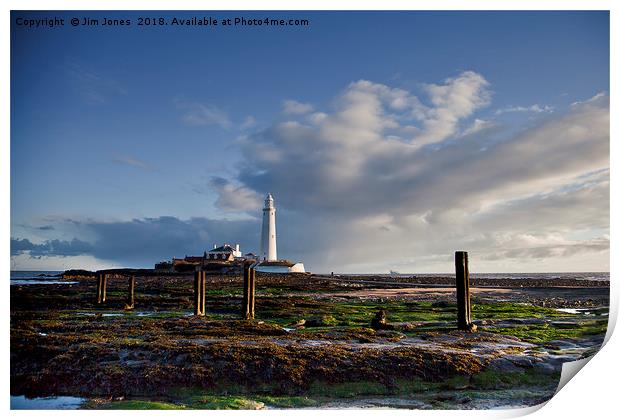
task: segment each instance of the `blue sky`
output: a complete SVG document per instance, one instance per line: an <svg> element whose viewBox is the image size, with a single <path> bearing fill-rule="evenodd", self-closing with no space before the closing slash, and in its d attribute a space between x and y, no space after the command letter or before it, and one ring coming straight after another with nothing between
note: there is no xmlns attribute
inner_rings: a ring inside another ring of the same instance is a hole
<svg viewBox="0 0 620 420"><path fill-rule="evenodd" d="M402 272L451 271L453 250L467 248L478 260L477 271L522 271L609 270L609 15L604 12L293 12L13 13L11 19L11 252L14 269L125 266L147 266L163 258L201 252L215 243L240 242L243 251L257 251L261 199L273 191L278 209L279 256L305 261L311 271L381 272L392 268ZM137 27L138 16L165 16L306 18L309 27ZM131 27L23 28L14 24L19 16L34 17L56 16L131 19Z"/></svg>

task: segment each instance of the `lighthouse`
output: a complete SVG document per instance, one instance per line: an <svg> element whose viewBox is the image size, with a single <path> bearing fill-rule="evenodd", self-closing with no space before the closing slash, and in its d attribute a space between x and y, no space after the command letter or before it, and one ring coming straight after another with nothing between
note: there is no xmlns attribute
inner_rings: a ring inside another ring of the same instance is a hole
<svg viewBox="0 0 620 420"><path fill-rule="evenodd" d="M275 216L275 209L273 196L269 193L266 197L265 201L265 205L263 209L263 217L261 237L261 258L265 261L277 261L276 233Z"/></svg>

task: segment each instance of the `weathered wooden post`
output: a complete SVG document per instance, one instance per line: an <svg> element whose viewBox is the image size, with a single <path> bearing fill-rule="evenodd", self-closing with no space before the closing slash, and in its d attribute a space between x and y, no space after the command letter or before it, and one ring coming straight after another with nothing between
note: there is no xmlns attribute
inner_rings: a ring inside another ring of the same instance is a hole
<svg viewBox="0 0 620 420"><path fill-rule="evenodd" d="M126 310L130 310L134 309L134 303L135 281L135 276L131 275L129 279L127 301L125 307Z"/></svg>
<svg viewBox="0 0 620 420"><path fill-rule="evenodd" d="M455 251L455 258L456 280L457 310L457 321L458 329L470 331L472 332L476 330L476 325L472 323L471 308L471 303L469 285L468 253L464 251Z"/></svg>
<svg viewBox="0 0 620 420"><path fill-rule="evenodd" d="M242 307L241 314L244 319L250 319L250 289L251 263L246 262L243 267L243 294Z"/></svg>
<svg viewBox="0 0 620 420"><path fill-rule="evenodd" d="M206 273L205 271L201 271L202 276L201 283L201 309L202 315L206 315Z"/></svg>
<svg viewBox="0 0 620 420"><path fill-rule="evenodd" d="M196 270L194 274L194 315L199 316L204 315L204 274L202 270Z"/></svg>
<svg viewBox="0 0 620 420"><path fill-rule="evenodd" d="M249 293L249 319L254 319L255 315L255 292L256 272L253 264L250 268L249 278L250 282Z"/></svg>
<svg viewBox="0 0 620 420"><path fill-rule="evenodd" d="M99 295L97 299L97 303L105 303L106 293L107 295L108 283L108 276L109 275L101 273L99 279Z"/></svg>
<svg viewBox="0 0 620 420"><path fill-rule="evenodd" d="M193 298L194 314L196 317L199 313L199 292L198 292L200 280L200 272L196 270L194 273L194 281L193 294Z"/></svg>
<svg viewBox="0 0 620 420"><path fill-rule="evenodd" d="M97 303L98 304L102 303L102 294L101 296L102 290L102 275L101 273L97 273L97 295L96 299Z"/></svg>

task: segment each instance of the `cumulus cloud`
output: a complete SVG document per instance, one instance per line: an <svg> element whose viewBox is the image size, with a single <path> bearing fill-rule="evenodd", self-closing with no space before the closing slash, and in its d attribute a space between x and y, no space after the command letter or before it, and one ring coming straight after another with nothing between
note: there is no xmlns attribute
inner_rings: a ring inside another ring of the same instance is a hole
<svg viewBox="0 0 620 420"><path fill-rule="evenodd" d="M475 111L489 104L491 95L488 88L489 84L483 76L471 71L467 71L454 78L447 79L441 85L431 84L427 85L426 89L432 103L432 107L422 107L415 112L422 113L422 118L425 129L416 139L417 143L421 144L434 143L443 140L456 133L459 121L464 118L471 116Z"/></svg>
<svg viewBox="0 0 620 420"><path fill-rule="evenodd" d="M489 101L488 82L471 74L451 79L432 88L435 99L431 105L424 105L411 93L366 81L354 82L336 100L336 109L308 125L301 121L278 123L246 139L242 145L244 159L239 169L239 181L248 188L261 194L271 191L282 206L299 216L298 222L317 232L323 232L316 247L331 249L316 259L327 265L350 262L351 268L381 260L379 250L390 249L394 264L417 264L405 255L434 256L447 265L453 248L477 249L481 256L496 245L491 232L500 231L505 235L557 233L572 250L581 249L579 241L571 242L567 239L576 227L584 232L608 228L609 109L608 98L602 97L574 107L569 111L501 141L484 135L486 121L476 120L462 134L480 133L456 141L459 122ZM432 106L451 109L444 121L449 129L438 129L435 123L427 124L423 118L443 114L428 111ZM448 140L429 150L415 143L421 139L424 145L431 138ZM406 115L423 122L416 133ZM457 105L450 103L449 97L468 98ZM565 253L556 252L549 255L557 262ZM382 260L383 267L391 262Z"/></svg>
<svg viewBox="0 0 620 420"><path fill-rule="evenodd" d="M293 100L283 100L282 112L287 115L300 115L307 114L313 111L313 106L307 103L303 103Z"/></svg>
<svg viewBox="0 0 620 420"><path fill-rule="evenodd" d="M256 192L244 186L236 186L226 179L219 177L212 177L209 184L217 193L218 197L215 204L221 210L232 212L237 212L256 211L260 206L261 200Z"/></svg>

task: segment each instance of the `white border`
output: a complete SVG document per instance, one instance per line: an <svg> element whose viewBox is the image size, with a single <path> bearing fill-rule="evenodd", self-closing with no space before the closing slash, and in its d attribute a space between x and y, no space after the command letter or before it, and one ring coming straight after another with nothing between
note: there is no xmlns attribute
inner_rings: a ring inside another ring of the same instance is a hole
<svg viewBox="0 0 620 420"><path fill-rule="evenodd" d="M336 1L318 0L299 0L294 3L280 0L246 1L151 0L108 1L96 0L79 2L68 0L4 0L1 5L3 12L0 16L0 26L2 30L1 54L4 59L1 66L2 94L0 121L2 136L0 155L0 192L4 198L0 206L4 222L0 224L0 233L3 239L0 244L2 274L8 275L10 268L10 202L9 162L10 158L9 96L10 76L10 10L227 10L611 10L611 75L618 75L618 28L620 24L618 13L620 2L612 0L476 0L472 1L458 0L407 1L384 0L380 2L343 0ZM531 414L531 418L548 419L549 416L580 419L589 418L611 418L616 410L619 363L616 355L620 351L617 337L607 335L609 340L605 346L579 374L577 379L571 381L543 408ZM173 413L155 412L88 412L88 417L103 418L121 415L130 415L134 418L182 416L187 417L247 418L251 416L288 417L294 416L300 419L313 419L317 416L353 416L367 418L389 415L394 418L435 418L439 417L462 418L462 412L396 410L388 412L378 411L297 411L289 410L274 412L177 412ZM1 298L5 312L2 334L4 355L2 364L3 386L1 391L5 410L9 411L9 282L5 277L6 289ZM612 304L610 318L615 326L619 300L618 288L614 286L618 252L615 242L611 240ZM45 413L11 411L9 415L16 418L26 418L34 415L55 418L84 416L85 412L50 411ZM525 415L533 409L503 411L479 411L464 414L468 416L491 418ZM617 183L616 170L611 170L611 214L617 214L620 208L613 188ZM616 115L614 111L618 92L617 86L612 80L610 95L612 116ZM616 139L617 120L612 118L611 127L611 139ZM611 141L611 162L617 162L617 149ZM611 219L611 236L615 238L616 224Z"/></svg>

